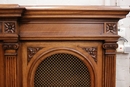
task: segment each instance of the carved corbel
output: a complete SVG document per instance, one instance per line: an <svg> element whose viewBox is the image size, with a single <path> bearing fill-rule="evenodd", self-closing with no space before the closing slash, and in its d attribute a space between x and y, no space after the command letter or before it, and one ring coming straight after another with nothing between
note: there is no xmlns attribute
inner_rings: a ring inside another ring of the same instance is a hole
<svg viewBox="0 0 130 87"><path fill-rule="evenodd" d="M17 81L16 77L17 73L17 51L19 47L18 43L5 43L3 44L4 56L4 61L5 67L4 65L5 69L5 87L16 87L17 85L16 86Z"/></svg>

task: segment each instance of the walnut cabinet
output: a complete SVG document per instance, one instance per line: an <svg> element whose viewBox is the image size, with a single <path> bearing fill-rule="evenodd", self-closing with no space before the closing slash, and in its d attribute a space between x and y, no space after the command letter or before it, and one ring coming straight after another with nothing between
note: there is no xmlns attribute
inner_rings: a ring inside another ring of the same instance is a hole
<svg viewBox="0 0 130 87"><path fill-rule="evenodd" d="M116 60L116 48L118 47L117 42L119 37L117 33L117 24L118 20L125 17L130 10L128 9L122 9L118 7L100 6L21 6L13 4L9 4L7 5L0 5L0 87L115 87L115 80L116 66L115 68Z"/></svg>

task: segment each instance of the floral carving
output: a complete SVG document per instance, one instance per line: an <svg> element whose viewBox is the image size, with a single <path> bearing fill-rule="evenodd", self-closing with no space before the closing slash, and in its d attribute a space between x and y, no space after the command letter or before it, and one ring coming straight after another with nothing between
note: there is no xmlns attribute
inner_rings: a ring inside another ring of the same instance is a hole
<svg viewBox="0 0 130 87"><path fill-rule="evenodd" d="M117 49L118 48L118 44L114 43L105 43L104 45L103 43L103 48L106 49Z"/></svg>
<svg viewBox="0 0 130 87"><path fill-rule="evenodd" d="M4 25L4 32L9 33L15 33L16 32L15 29L15 22L5 22Z"/></svg>
<svg viewBox="0 0 130 87"><path fill-rule="evenodd" d="M12 49L13 50L17 50L19 47L18 43L5 43L4 45L3 43L3 48L4 50L8 50Z"/></svg>
<svg viewBox="0 0 130 87"><path fill-rule="evenodd" d="M95 47L89 47L91 48L87 47L83 47L82 49L89 53L94 60L96 63L97 61L97 48Z"/></svg>
<svg viewBox="0 0 130 87"><path fill-rule="evenodd" d="M117 24L115 23L106 23L106 24L105 28L106 26L105 30L106 28L106 33L117 34Z"/></svg>
<svg viewBox="0 0 130 87"><path fill-rule="evenodd" d="M43 48L41 47L28 47L27 49L28 61L29 62L34 55L40 50Z"/></svg>

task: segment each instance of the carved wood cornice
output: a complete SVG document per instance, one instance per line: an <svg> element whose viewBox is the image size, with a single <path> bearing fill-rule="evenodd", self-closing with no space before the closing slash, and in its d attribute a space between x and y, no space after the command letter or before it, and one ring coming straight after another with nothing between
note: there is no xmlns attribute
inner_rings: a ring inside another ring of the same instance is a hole
<svg viewBox="0 0 130 87"><path fill-rule="evenodd" d="M25 8L25 7L20 6L17 4L1 4L0 7L0 20L1 18L0 23L0 40L3 40L5 42L17 42L18 40L17 23L18 25L17 21L19 17L21 17Z"/></svg>
<svg viewBox="0 0 130 87"><path fill-rule="evenodd" d="M100 24L101 27L103 23L104 25L104 19L107 18L111 18L117 21L118 19L123 18L129 13L130 9L123 9L119 7L105 6L41 6L43 5L35 6L21 6L16 4L12 4L6 5L0 5L0 18L2 18L2 20L12 20L16 22L15 24L12 23L8 21L9 22L5 22L4 27L2 25L1 21L0 24L0 40L15 40L15 42L19 40L17 39L24 40L49 40L51 39L56 40L57 37L57 40L66 40L69 38L69 39L78 40L91 40L91 38L94 38L96 40L102 40L106 39L113 38L117 39L119 36L117 35L116 28L115 24L107 23L106 22L105 32L105 35L102 31L91 36L87 34L90 34L86 32L86 34L81 37L78 37L74 36L74 38L70 37L67 35L68 38L66 39L66 36L60 37L55 36L49 37L45 37L44 34L37 36L32 37L31 32L29 32L27 31L26 33L21 31L21 29L18 30L20 30L18 34L17 31L17 21L18 17L22 17L18 20L23 22L19 22L21 23L26 21L27 23L36 19L36 20L40 18L53 18L57 19L61 18L66 19L66 18L71 19L76 18L74 19L87 18L94 20L96 19L94 18L102 19L102 24ZM2 26L4 29L2 31ZM33 31L32 33L35 35L35 34ZM107 34L110 34L108 38L108 36ZM4 34L1 32L5 32ZM76 34L75 31L74 34ZM77 36L79 36L78 33ZM20 38L17 37L20 36ZM61 21L60 22L61 24ZM40 32L41 34L41 31ZM13 35L14 34L16 35Z"/></svg>
<svg viewBox="0 0 130 87"><path fill-rule="evenodd" d="M130 9L124 9L126 10L119 8L121 7L103 6L34 6L36 7L30 6L25 6L26 10L24 14L24 17L22 18L124 18L127 13L128 15L128 10Z"/></svg>
<svg viewBox="0 0 130 87"><path fill-rule="evenodd" d="M21 17L24 9L26 9L24 7L20 6L17 4L1 4L0 7L0 16L1 18L6 17L10 18L13 17L13 18L17 17Z"/></svg>

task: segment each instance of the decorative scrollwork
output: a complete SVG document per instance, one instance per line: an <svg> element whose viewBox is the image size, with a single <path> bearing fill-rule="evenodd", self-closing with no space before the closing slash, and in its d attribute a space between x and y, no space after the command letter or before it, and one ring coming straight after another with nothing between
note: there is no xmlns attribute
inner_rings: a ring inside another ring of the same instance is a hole
<svg viewBox="0 0 130 87"><path fill-rule="evenodd" d="M105 25L106 28L105 29L106 33L117 34L117 23L106 23L106 27Z"/></svg>
<svg viewBox="0 0 130 87"><path fill-rule="evenodd" d="M118 48L118 44L116 43L105 43L104 45L103 43L103 48L106 49L117 49Z"/></svg>
<svg viewBox="0 0 130 87"><path fill-rule="evenodd" d="M97 48L95 47L89 47L91 48L87 47L83 47L82 49L89 53L94 60L96 63L97 61Z"/></svg>
<svg viewBox="0 0 130 87"><path fill-rule="evenodd" d="M27 49L28 61L29 62L32 58L38 51L42 49L42 47L28 47Z"/></svg>
<svg viewBox="0 0 130 87"><path fill-rule="evenodd" d="M3 45L3 49L6 50L11 50L9 49L16 50L20 47L19 46L18 43L4 43Z"/></svg>
<svg viewBox="0 0 130 87"><path fill-rule="evenodd" d="M7 33L15 33L16 32L15 29L15 22L5 22L4 25L4 32Z"/></svg>

